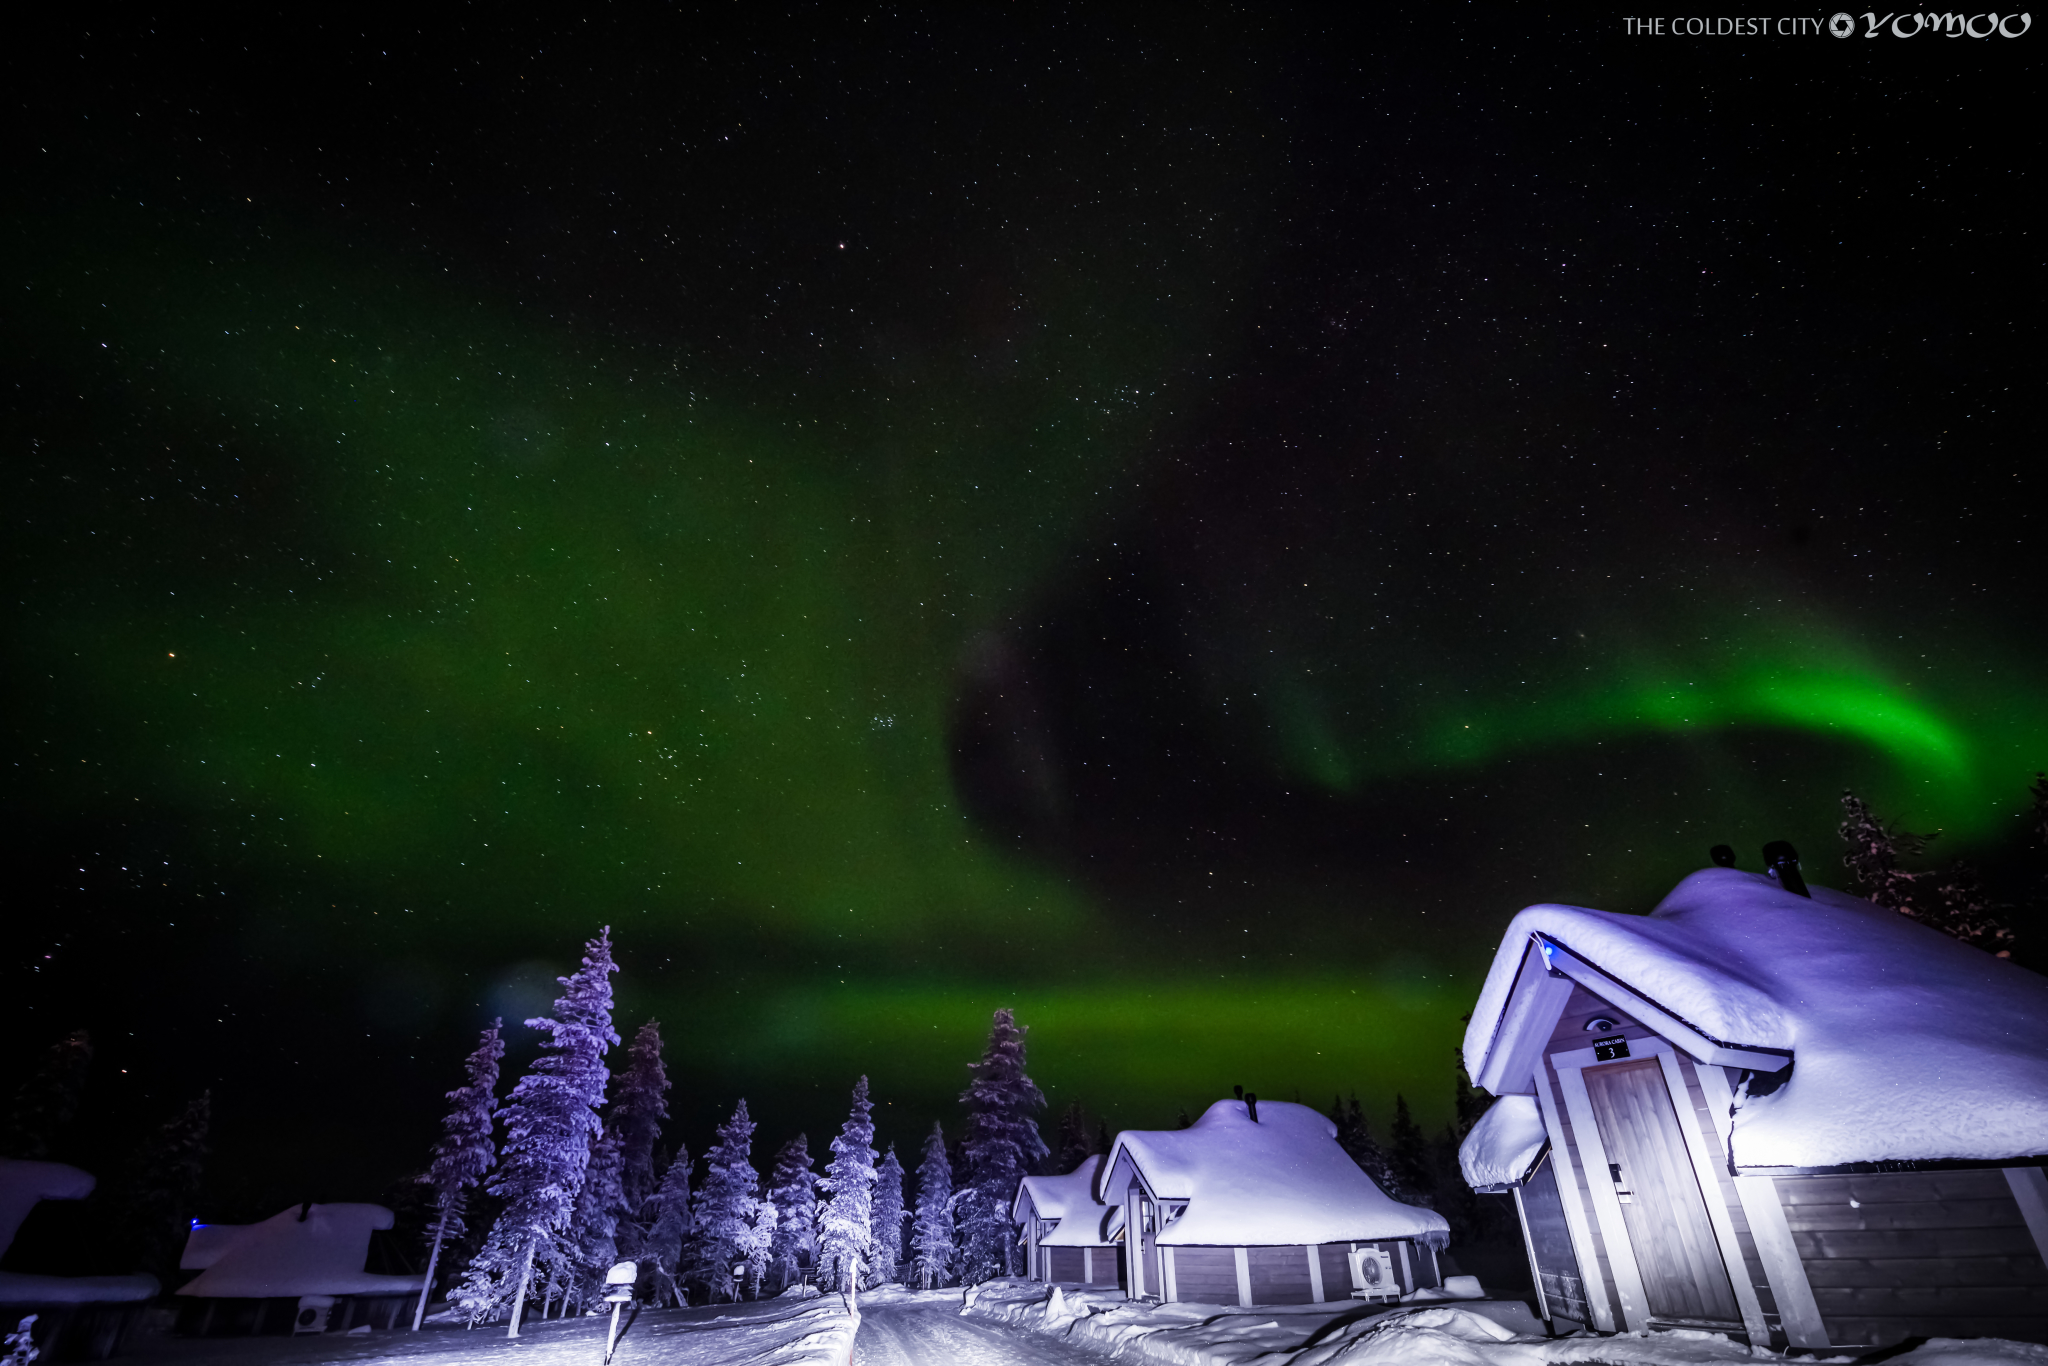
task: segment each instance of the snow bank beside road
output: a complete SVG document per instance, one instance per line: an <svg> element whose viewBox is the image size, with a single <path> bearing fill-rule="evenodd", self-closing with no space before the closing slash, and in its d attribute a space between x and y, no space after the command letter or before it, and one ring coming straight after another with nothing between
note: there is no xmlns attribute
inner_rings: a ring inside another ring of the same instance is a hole
<svg viewBox="0 0 2048 1366"><path fill-rule="evenodd" d="M1481 1301L1396 1308L1320 1305L1239 1308L1185 1304L1148 1305L1126 1301L1117 1291L1080 1291L1023 1281L997 1281L966 1291L961 1313L1104 1348L1120 1359L1172 1366L1409 1366L1710 1366L1757 1360L1747 1346L1720 1334L1688 1330L1546 1339L1527 1307L1515 1301ZM2048 1347L1990 1339L1966 1341L1937 1339L1891 1360L1888 1366L2048 1366ZM1812 1366L1855 1361L1844 1355L1820 1358Z"/></svg>

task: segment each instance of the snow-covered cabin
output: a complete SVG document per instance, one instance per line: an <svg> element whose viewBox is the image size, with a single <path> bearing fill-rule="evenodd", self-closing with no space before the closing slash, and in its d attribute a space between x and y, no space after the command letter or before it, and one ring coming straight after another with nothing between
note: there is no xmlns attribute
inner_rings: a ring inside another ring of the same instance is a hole
<svg viewBox="0 0 2048 1366"><path fill-rule="evenodd" d="M1770 1347L1851 1349L1934 1335L2048 1340L2048 980L1892 912L1819 886L1803 897L1767 876L1714 867L1688 876L1647 916L1539 904L1517 914L1500 946L1463 1041L1470 1076L1499 1097L1462 1146L1463 1173L1475 1189L1513 1192L1546 1319L1615 1332L1664 1325L1728 1331Z"/></svg>
<svg viewBox="0 0 2048 1366"><path fill-rule="evenodd" d="M342 1331L361 1324L392 1328L424 1286L424 1276L379 1274L366 1271L373 1232L393 1227L394 1213L385 1207L364 1203L317 1204L309 1202L252 1225L194 1225L180 1267L201 1273L175 1292L189 1301L178 1316L181 1331L203 1336L301 1332Z"/></svg>
<svg viewBox="0 0 2048 1366"><path fill-rule="evenodd" d="M1096 1197L1095 1188L1106 1158L1099 1154L1087 1158L1066 1175L1023 1177L1011 1211L1028 1251L1029 1278L1041 1281L1101 1285L1121 1285L1121 1246L1105 1232L1112 1209Z"/></svg>
<svg viewBox="0 0 2048 1366"><path fill-rule="evenodd" d="M38 1350L57 1359L100 1359L114 1354L140 1306L158 1293L159 1283L150 1275L58 1276L0 1270L0 1327L10 1332L21 1319L33 1313L38 1318L32 1334ZM0 1254L6 1253L33 1207L44 1200L82 1200L94 1190L95 1177L79 1168L55 1162L0 1159Z"/></svg>
<svg viewBox="0 0 2048 1366"><path fill-rule="evenodd" d="M1332 1121L1303 1104L1225 1099L1214 1103L1190 1129L1124 1132L1115 1139L1096 1192L1112 1209L1108 1232L1126 1243L1127 1294L1135 1299L1223 1304L1291 1304L1346 1300L1382 1267L1397 1280L1384 1294L1405 1293L1441 1285L1436 1255L1448 1240L1448 1225L1440 1214L1394 1201L1338 1146Z"/></svg>

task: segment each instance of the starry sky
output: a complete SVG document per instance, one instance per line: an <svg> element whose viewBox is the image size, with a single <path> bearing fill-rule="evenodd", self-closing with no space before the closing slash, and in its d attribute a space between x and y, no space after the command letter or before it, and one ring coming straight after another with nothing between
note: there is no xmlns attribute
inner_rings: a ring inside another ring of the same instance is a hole
<svg viewBox="0 0 2048 1366"><path fill-rule="evenodd" d="M1448 1117L1454 1043L1507 917L1538 899L1640 912L1724 840L1754 869L1763 841L1790 837L1825 882L1845 786L2018 888L2025 784L2047 762L2037 409L2039 39L1629 36L1621 17L1479 6L1372 9L1340 22L1308 9L1205 6L967 14L897 8L466 9L373 26L351 15L38 21L11 49L5 406L11 859L8 1078L70 1028L91 1028L101 1051L74 1158L104 1167L197 1089L215 1093L214 1203L247 1216L302 1198L364 1199L421 1162L476 1027L541 1011L585 936L613 926L622 1026L659 1016L690 1146L744 1094L769 1143L837 1127L853 1077L872 1075L883 1139L909 1145L953 1104L996 1006L1017 1008L1051 1102L1154 1128L1238 1085L1317 1103L1354 1088L1383 1122L1398 1091L1432 1124Z"/></svg>

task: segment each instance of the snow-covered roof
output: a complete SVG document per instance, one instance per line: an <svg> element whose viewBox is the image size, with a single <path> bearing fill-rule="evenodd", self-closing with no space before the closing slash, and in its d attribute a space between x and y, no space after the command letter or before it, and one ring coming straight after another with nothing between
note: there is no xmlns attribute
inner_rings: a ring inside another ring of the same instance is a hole
<svg viewBox="0 0 2048 1366"><path fill-rule="evenodd" d="M1687 876L1647 917L1558 905L1529 906L1512 920L1470 1021L1463 1049L1470 1074L1481 1078L1490 1056L1517 1044L1511 999L1531 937L1543 937L1648 1003L1684 1040L1674 1039L1698 1055L1700 1041L1792 1055L1792 1074L1777 1091L1740 1100L1730 1145L1739 1168L1814 1167L1889 1160L1943 1159L1988 1160L2048 1153L2048 980L1882 908L1821 886L1802 898L1762 875L1714 867Z"/></svg>
<svg viewBox="0 0 2048 1366"><path fill-rule="evenodd" d="M80 1169L59 1163L0 1158L0 1253L4 1253L35 1203L48 1199L83 1199L94 1189L96 1178Z"/></svg>
<svg viewBox="0 0 2048 1366"><path fill-rule="evenodd" d="M1459 1150L1461 1170L1466 1182L1475 1189L1512 1184L1521 1180L1549 1138L1534 1095L1507 1095L1499 1097L1476 1123Z"/></svg>
<svg viewBox="0 0 2048 1366"><path fill-rule="evenodd" d="M1436 1212L1400 1203L1387 1196L1335 1141L1335 1123L1308 1106L1276 1101L1259 1102L1256 1123L1241 1100L1216 1101L1188 1130L1127 1131L1117 1136L1108 1160L1110 1172L1127 1159L1161 1200L1188 1200L1186 1211L1162 1230L1157 1241L1169 1245L1279 1245L1393 1238L1440 1239L1448 1235L1447 1221Z"/></svg>
<svg viewBox="0 0 2048 1366"><path fill-rule="evenodd" d="M1095 1189L1105 1158L1099 1154L1088 1157L1067 1174L1055 1176L1033 1176L1022 1178L1012 1211L1013 1220L1021 1223L1031 1208L1042 1218L1058 1221L1058 1226L1038 1239L1042 1246L1103 1246L1103 1221L1111 1209L1096 1197Z"/></svg>
<svg viewBox="0 0 2048 1366"><path fill-rule="evenodd" d="M291 1207L262 1222L241 1227L225 1247L209 1247L210 1266L176 1292L180 1295L211 1298L256 1298L293 1297L310 1294L358 1295L418 1292L424 1277L376 1275L364 1271L372 1231L392 1228L395 1217L388 1208L366 1203L335 1203Z"/></svg>
<svg viewBox="0 0 2048 1366"><path fill-rule="evenodd" d="M58 1163L0 1158L0 1254L6 1251L33 1206L43 1199L81 1200L93 1191L96 1178L81 1169ZM131 1302L152 1298L160 1287L155 1278L147 1275L66 1277L0 1271L0 1304L19 1306L41 1304Z"/></svg>

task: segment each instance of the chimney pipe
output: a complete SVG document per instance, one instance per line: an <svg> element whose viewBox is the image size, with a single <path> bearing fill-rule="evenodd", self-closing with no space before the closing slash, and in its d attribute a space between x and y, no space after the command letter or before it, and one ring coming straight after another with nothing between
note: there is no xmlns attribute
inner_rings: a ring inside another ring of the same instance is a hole
<svg viewBox="0 0 2048 1366"><path fill-rule="evenodd" d="M1250 1119L1255 1123L1259 1122L1257 1107L1258 1102L1256 1093L1247 1092L1244 1097Z"/></svg>
<svg viewBox="0 0 2048 1366"><path fill-rule="evenodd" d="M1766 869L1786 890L1811 900L1811 894L1803 880L1798 855L1793 845L1787 841L1777 840L1764 845L1763 853Z"/></svg>
<svg viewBox="0 0 2048 1366"><path fill-rule="evenodd" d="M1240 1083L1233 1087L1235 1097L1240 1100L1244 1099L1245 1093L1244 1088Z"/></svg>

